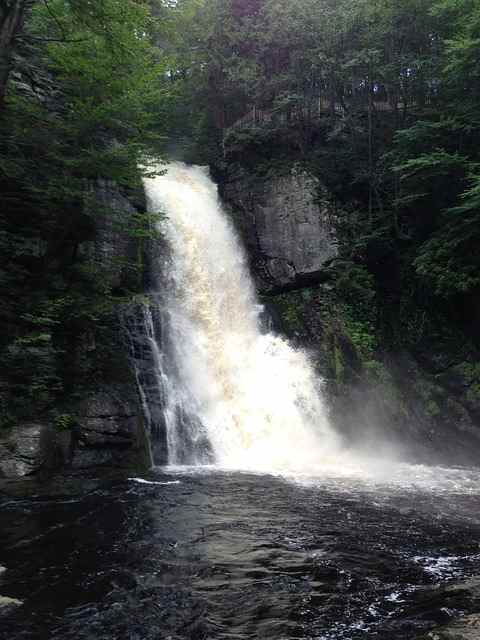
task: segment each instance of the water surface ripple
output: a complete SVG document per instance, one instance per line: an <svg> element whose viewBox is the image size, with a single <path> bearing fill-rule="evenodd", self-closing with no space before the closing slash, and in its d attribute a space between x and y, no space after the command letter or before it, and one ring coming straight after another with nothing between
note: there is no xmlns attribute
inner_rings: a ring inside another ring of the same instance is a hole
<svg viewBox="0 0 480 640"><path fill-rule="evenodd" d="M106 482L83 494L50 498L40 496L26 500L6 498L0 502L0 563L8 568L0 577L0 594L21 599L26 604L1 620L1 639L152 640L194 640L271 638L276 640L409 639L464 612L471 612L473 604L466 592L448 589L448 585L480 572L480 502L477 471L419 470L417 482L403 474L405 483L330 477L298 479L213 470L158 470L141 478Z"/></svg>

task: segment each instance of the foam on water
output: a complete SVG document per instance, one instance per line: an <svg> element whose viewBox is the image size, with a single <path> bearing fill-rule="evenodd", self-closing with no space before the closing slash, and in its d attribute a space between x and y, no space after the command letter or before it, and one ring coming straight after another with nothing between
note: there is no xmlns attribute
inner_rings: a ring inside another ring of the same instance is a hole
<svg viewBox="0 0 480 640"><path fill-rule="evenodd" d="M175 485L180 484L179 480L160 482L162 481L151 481L141 478L136 477L134 478L128 478L129 481L139 483L137 484L152 485L162 485L160 486Z"/></svg>

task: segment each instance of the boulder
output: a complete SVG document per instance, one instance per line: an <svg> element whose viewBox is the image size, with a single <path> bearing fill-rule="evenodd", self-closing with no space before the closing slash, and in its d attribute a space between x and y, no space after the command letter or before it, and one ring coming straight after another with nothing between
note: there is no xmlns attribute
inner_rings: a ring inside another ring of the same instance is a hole
<svg viewBox="0 0 480 640"><path fill-rule="evenodd" d="M50 455L49 445L51 440L49 426L39 423L29 423L19 425L8 431L4 437L0 439L0 477L9 478L24 477L38 472L46 462Z"/></svg>
<svg viewBox="0 0 480 640"><path fill-rule="evenodd" d="M24 603L17 599L4 596L0 595L0 616L9 613L13 609L22 605Z"/></svg>
<svg viewBox="0 0 480 640"><path fill-rule="evenodd" d="M471 612L478 612L480 604L480 577L474 577L466 580L448 585L445 589L445 593L451 598L455 598L460 595L463 603L468 602L468 608L471 613L463 615L447 624L436 628L415 640L478 640L480 637L480 614Z"/></svg>

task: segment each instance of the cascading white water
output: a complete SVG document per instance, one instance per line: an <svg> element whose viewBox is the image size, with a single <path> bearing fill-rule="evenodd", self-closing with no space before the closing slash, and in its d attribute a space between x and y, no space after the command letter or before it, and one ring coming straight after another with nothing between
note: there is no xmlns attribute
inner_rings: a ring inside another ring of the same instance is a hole
<svg viewBox="0 0 480 640"><path fill-rule="evenodd" d="M166 174L144 180L151 212L163 211L167 217L160 225L171 249L170 280L163 298L167 313L167 329L172 350L173 371L158 372L175 380L165 409L169 464L184 463L185 416L189 417L189 440L194 449L193 462L198 463L209 461L201 444L208 440L215 463L228 468L268 470L304 469L324 463L337 448L337 439L329 424L320 390L320 383L305 353L295 349L282 337L261 331L259 316L261 309L256 299L243 251L219 201L216 187L202 168L175 163L168 166Z"/></svg>

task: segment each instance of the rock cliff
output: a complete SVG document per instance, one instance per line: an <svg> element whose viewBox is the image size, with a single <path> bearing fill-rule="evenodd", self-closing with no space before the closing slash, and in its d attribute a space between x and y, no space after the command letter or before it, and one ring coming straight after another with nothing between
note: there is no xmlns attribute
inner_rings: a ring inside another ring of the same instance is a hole
<svg viewBox="0 0 480 640"><path fill-rule="evenodd" d="M121 318L122 312L120 306L103 318L104 326L99 330L85 330L71 355L71 366L73 370L85 367L98 370L99 374L71 392L70 399L34 421L13 424L11 428L3 429L0 438L0 478L16 478L28 476L47 476L58 471L72 475L81 475L121 469L147 468L151 465L149 440L134 372L130 362ZM129 230L134 216L137 212L135 200L129 197L113 182L98 180L87 185L85 205L95 220L95 231L91 239L81 244L80 249L88 267L99 273L105 288L121 293L132 286L132 271L128 266L136 262L140 248ZM115 217L105 215L106 210L115 212Z"/></svg>
<svg viewBox="0 0 480 640"><path fill-rule="evenodd" d="M258 291L279 330L287 333L294 342L309 351L326 383L326 392L333 420L348 442L377 452L382 441L386 450L393 449L412 459L421 461L475 463L480 449L480 398L476 365L467 353L452 352L450 343L437 340L432 336L420 343L414 352L403 349L390 349L374 344L373 327L353 321L335 267L339 241L335 203L318 179L296 166L282 175L259 176L235 165L224 174L221 191L227 207L246 245Z"/></svg>
<svg viewBox="0 0 480 640"><path fill-rule="evenodd" d="M336 237L334 227L335 214L318 179L299 167L294 167L285 175L266 178L249 176L244 173L229 175L223 187L223 198L230 208L236 223L244 238L254 266L254 273L257 278L259 289L264 292L276 292L325 281L329 261L336 255Z"/></svg>

